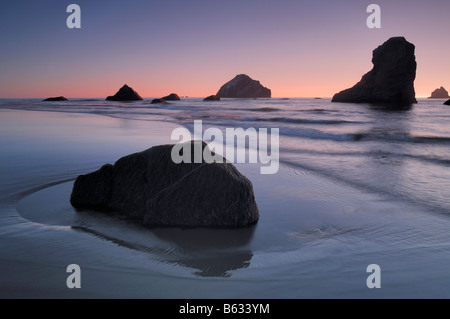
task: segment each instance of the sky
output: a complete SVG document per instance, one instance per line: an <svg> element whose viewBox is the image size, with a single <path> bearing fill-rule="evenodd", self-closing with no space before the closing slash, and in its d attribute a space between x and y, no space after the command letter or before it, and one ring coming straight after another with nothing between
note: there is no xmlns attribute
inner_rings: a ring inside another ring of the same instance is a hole
<svg viewBox="0 0 450 319"><path fill-rule="evenodd" d="M238 74L244 73L271 89L273 97L328 97L355 84L372 68L372 51L392 36L403 36L416 46L417 74L415 83L416 97L427 97L434 89L444 86L450 91L450 18L450 0L373 0L369 1L357 0L220 0L127 0L69 0L2 0L0 15L0 98L65 96L70 97L104 97L114 94L125 82L144 97L160 97L174 92L181 96L202 97L216 93L221 86ZM381 7L381 29L369 29L366 24L367 16L366 8L373 2ZM73 2L81 7L81 29L68 29L66 8Z"/></svg>

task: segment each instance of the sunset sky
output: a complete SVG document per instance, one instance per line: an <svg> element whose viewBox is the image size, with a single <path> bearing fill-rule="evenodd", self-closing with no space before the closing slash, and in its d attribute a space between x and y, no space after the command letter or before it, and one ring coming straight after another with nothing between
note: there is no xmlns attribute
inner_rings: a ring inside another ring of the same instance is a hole
<svg viewBox="0 0 450 319"><path fill-rule="evenodd" d="M355 84L372 66L372 50L392 36L403 36L416 46L416 57L418 65L415 87L417 97L426 97L436 88L443 86L450 90L450 1L446 0L379 0L375 1L347 0L340 1L330 0L303 1L299 0L171 0L87 1L83 0L59 1L42 0L38 1L3 0L0 13L0 97L43 97L63 95L67 97L103 97L114 94L125 82L145 97L159 97L175 91L181 96L200 97L216 93L220 86L238 74L245 73L271 89L273 97L328 97ZM372 3L380 4L382 15L381 29L368 29L366 7ZM81 29L68 29L66 7L74 2L81 7Z"/></svg>

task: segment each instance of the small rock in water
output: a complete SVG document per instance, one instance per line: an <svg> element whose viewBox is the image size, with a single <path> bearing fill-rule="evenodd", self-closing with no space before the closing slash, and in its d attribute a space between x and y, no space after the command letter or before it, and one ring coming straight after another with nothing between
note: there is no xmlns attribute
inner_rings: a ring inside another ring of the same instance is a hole
<svg viewBox="0 0 450 319"><path fill-rule="evenodd" d="M44 99L43 101L68 101L68 99L63 96L58 96L60 97L52 97Z"/></svg>
<svg viewBox="0 0 450 319"><path fill-rule="evenodd" d="M216 95L211 95L203 99L203 101L220 101L220 96Z"/></svg>
<svg viewBox="0 0 450 319"><path fill-rule="evenodd" d="M168 102L166 100L162 99L153 99L151 102L151 104L168 104Z"/></svg>

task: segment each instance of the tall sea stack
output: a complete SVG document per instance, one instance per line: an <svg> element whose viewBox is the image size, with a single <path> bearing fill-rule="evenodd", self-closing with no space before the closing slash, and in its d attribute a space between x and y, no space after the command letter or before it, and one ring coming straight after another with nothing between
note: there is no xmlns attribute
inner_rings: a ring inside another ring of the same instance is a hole
<svg viewBox="0 0 450 319"><path fill-rule="evenodd" d="M393 106L400 106L409 105L417 102L415 97L414 82L416 75L416 69L417 65L415 57L415 46L407 41L404 37L392 37L373 51L373 59L372 57L373 68L362 77L361 81L352 87L334 95L332 102L363 103L387 104Z"/></svg>

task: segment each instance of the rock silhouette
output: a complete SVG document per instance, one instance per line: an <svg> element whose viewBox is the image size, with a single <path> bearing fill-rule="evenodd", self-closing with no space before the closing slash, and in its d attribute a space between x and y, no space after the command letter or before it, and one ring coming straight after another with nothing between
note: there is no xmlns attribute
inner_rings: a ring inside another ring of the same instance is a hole
<svg viewBox="0 0 450 319"><path fill-rule="evenodd" d="M248 75L240 74L228 82L223 85L219 90L216 95L222 98L271 98L271 90L261 85L260 82L252 79Z"/></svg>
<svg viewBox="0 0 450 319"><path fill-rule="evenodd" d="M151 102L151 104L168 104L168 102L164 99L153 99Z"/></svg>
<svg viewBox="0 0 450 319"><path fill-rule="evenodd" d="M60 97L52 97L44 99L43 101L68 101L68 99L63 96L58 96Z"/></svg>
<svg viewBox="0 0 450 319"><path fill-rule="evenodd" d="M180 100L180 98L177 94L173 93L170 94L170 95L160 98L167 101L176 101Z"/></svg>
<svg viewBox="0 0 450 319"><path fill-rule="evenodd" d="M216 95L211 95L203 99L203 101L220 101L220 96Z"/></svg>
<svg viewBox="0 0 450 319"><path fill-rule="evenodd" d="M74 183L70 201L73 206L78 209L92 208L99 210L115 212L126 216L148 226L187 226L240 227L256 223L259 217L258 208L254 196L252 183L232 165L219 155L220 161L209 164L203 160L199 163L194 163L194 149L199 147L203 152L208 146L202 141L191 141L184 145L191 150L191 163L174 163L171 156L173 145L164 145L156 146L142 152L129 155L120 159L113 165L107 164L93 173L79 176Z"/></svg>
<svg viewBox="0 0 450 319"><path fill-rule="evenodd" d="M143 100L141 96L139 94L126 84L113 96L109 96L105 99L111 101L130 101Z"/></svg>
<svg viewBox="0 0 450 319"><path fill-rule="evenodd" d="M430 99L435 99L433 98L440 99L449 99L450 97L448 93L445 88L441 86L439 89L434 90L429 98Z"/></svg>
<svg viewBox="0 0 450 319"><path fill-rule="evenodd" d="M444 101L444 105L450 105L450 99L445 102Z"/></svg>
<svg viewBox="0 0 450 319"><path fill-rule="evenodd" d="M373 56L372 60L373 66L372 70L365 74L360 81L353 87L340 92L334 95L332 102L365 103L370 103L399 105L406 105L418 102L415 97L414 82L416 74L415 46L407 41L404 37L392 37L373 51Z"/></svg>

